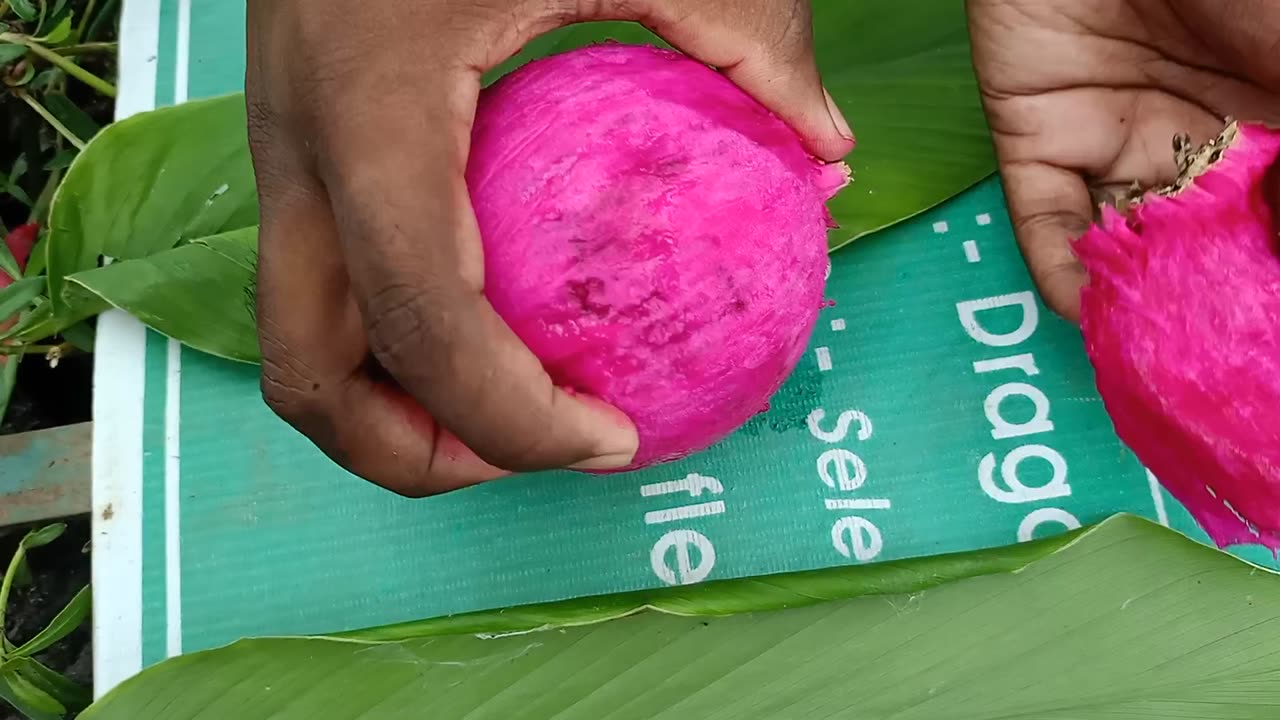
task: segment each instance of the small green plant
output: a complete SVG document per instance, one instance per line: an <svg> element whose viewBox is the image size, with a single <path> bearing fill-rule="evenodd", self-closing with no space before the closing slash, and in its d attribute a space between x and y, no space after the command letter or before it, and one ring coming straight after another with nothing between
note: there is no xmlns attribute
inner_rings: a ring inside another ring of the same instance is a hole
<svg viewBox="0 0 1280 720"><path fill-rule="evenodd" d="M116 90L109 78L115 76L117 22L120 0L0 0L0 245L0 421L4 416L22 356L39 353L55 364L64 353L91 349L92 334L85 323L66 328L47 327L48 332L33 341L15 339L19 332L39 325L41 297L44 293L45 233L50 203L72 160L111 118Z"/></svg>
<svg viewBox="0 0 1280 720"><path fill-rule="evenodd" d="M86 586L63 608L43 630L21 644L10 639L4 631L10 595L14 587L31 584L32 576L26 557L31 550L50 544L64 533L67 525L58 523L33 530L21 540L0 584L0 700L6 701L30 720L60 720L83 709L92 700L89 689L75 683L41 663L35 657L63 639L76 629L89 617L92 603L90 587Z"/></svg>

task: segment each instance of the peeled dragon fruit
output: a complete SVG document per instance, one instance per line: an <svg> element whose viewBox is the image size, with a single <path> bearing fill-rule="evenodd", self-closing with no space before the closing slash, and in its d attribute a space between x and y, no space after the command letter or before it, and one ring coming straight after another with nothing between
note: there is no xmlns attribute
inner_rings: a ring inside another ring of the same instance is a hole
<svg viewBox="0 0 1280 720"><path fill-rule="evenodd" d="M1184 161L1182 177L1171 189L1145 195L1125 214L1107 208L1099 222L1074 247L1091 278L1081 297L1081 326L1100 392L1120 437L1220 547L1255 544L1280 551L1280 241L1272 203L1278 197L1274 174L1280 154L1280 132L1261 125L1232 123L1220 137Z"/></svg>
<svg viewBox="0 0 1280 720"><path fill-rule="evenodd" d="M485 251L486 297L522 341L534 352L557 385L605 400L624 412L636 425L641 443L631 469L679 458L715 444L759 412L802 358L822 303L827 263L826 231L833 224L824 203L849 182L849 169L810 157L793 130L721 74L685 56L657 48L609 43L572 51L530 63L491 86L482 94L474 125L467 180Z"/></svg>

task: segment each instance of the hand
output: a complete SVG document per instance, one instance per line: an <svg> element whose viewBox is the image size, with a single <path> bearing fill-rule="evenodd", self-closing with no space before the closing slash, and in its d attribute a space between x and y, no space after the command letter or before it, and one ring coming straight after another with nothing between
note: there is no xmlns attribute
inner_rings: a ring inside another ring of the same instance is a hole
<svg viewBox="0 0 1280 720"><path fill-rule="evenodd" d="M483 296L483 253L464 178L470 131L483 73L511 56L529 39L568 22L610 19L639 20L683 51L721 70L795 128L816 156L837 160L853 147L848 127L826 98L812 55L809 2L796 0L399 0L249 0L247 90L249 133L262 206L257 304L265 399L273 409L346 469L401 494L416 496L454 489L515 472L564 467L603 469L628 465L638 445L634 426L613 407L557 389L534 357L496 315Z"/></svg>
<svg viewBox="0 0 1280 720"><path fill-rule="evenodd" d="M1087 280L1069 245L1094 219L1092 192L1124 191L1135 181L1145 188L1167 183L1176 178L1173 144L1174 136L1186 132L1197 146L1219 134L1226 119L1280 122L1280 2L1265 0L968 0L975 66L998 153L1005 192L1020 247L1046 304L1070 320L1079 320L1079 290Z"/></svg>

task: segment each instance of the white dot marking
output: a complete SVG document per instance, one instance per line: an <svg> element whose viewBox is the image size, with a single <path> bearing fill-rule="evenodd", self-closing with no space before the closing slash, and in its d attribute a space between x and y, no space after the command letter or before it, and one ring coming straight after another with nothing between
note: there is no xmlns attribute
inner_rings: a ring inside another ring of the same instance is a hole
<svg viewBox="0 0 1280 720"><path fill-rule="evenodd" d="M833 364L829 348L825 347L819 347L815 349L819 370L823 372L829 371L833 369Z"/></svg>
<svg viewBox="0 0 1280 720"><path fill-rule="evenodd" d="M973 240L968 240L963 243L964 251L967 262L972 263L977 263L981 261L981 257L977 243Z"/></svg>
<svg viewBox="0 0 1280 720"><path fill-rule="evenodd" d="M976 216L975 219L978 225L982 226L986 226L991 224L992 220L991 215L987 213L983 213Z"/></svg>
<svg viewBox="0 0 1280 720"><path fill-rule="evenodd" d="M933 229L935 233L939 234L943 234L948 232L949 228L948 223L943 221L933 223Z"/></svg>
<svg viewBox="0 0 1280 720"><path fill-rule="evenodd" d="M841 318L831 320L831 329L837 332L846 330L846 320Z"/></svg>

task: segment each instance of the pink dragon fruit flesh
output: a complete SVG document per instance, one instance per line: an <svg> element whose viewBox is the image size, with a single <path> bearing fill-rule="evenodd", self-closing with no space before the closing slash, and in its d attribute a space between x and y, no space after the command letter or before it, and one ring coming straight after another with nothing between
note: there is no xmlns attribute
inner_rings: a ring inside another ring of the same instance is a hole
<svg viewBox="0 0 1280 720"><path fill-rule="evenodd" d="M1280 152L1280 132L1258 124L1232 123L1221 136L1182 161L1182 177L1173 187L1143 196L1125 215L1110 209L1074 246L1091 279L1081 295L1081 328L1099 389L1119 436L1220 547L1253 544L1280 551L1280 251L1274 207L1274 172Z"/></svg>
<svg viewBox="0 0 1280 720"><path fill-rule="evenodd" d="M825 202L850 181L844 165L823 163L808 154L794 131L718 72L679 53L611 42L531 62L484 91L474 121L467 183L485 247L486 297L561 387L603 399L625 412L637 427L641 443L631 469L679 458L714 444L758 413L802 358L823 301L829 216Z"/></svg>

